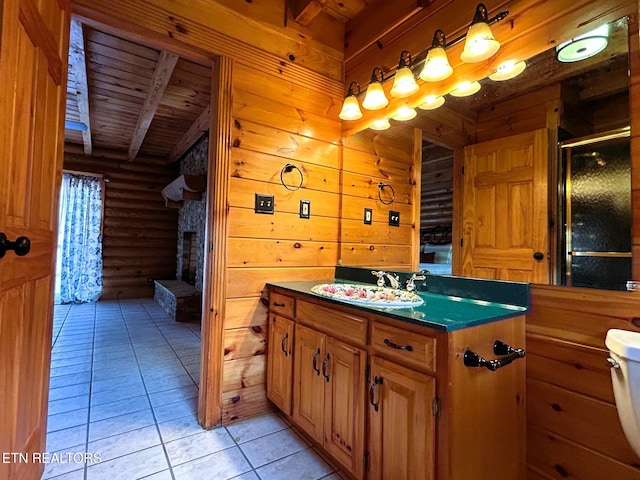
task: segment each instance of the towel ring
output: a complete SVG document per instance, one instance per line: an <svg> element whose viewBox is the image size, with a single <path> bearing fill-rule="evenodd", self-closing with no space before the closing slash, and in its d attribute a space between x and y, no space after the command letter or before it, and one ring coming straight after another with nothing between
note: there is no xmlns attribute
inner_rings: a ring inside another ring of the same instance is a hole
<svg viewBox="0 0 640 480"><path fill-rule="evenodd" d="M304 177L302 172L300 168L293 164L287 162L281 170L280 175L280 180L282 184L287 190L294 191L298 190L302 185L304 181ZM300 174L300 180L298 185L294 187L289 187L285 182L283 177L284 173L289 173L295 169Z"/></svg>
<svg viewBox="0 0 640 480"><path fill-rule="evenodd" d="M385 205L389 205L393 203L395 199L395 191L391 185L386 183L380 182L378 184L378 197L381 203ZM391 191L391 200L387 202L383 200L381 195L382 191L385 187L387 187L392 190Z"/></svg>

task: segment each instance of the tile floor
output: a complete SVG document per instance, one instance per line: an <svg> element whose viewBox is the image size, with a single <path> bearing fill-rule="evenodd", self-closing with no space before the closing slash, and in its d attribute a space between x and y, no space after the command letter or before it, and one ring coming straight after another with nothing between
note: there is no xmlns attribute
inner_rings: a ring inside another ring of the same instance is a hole
<svg viewBox="0 0 640 480"><path fill-rule="evenodd" d="M196 415L200 361L200 325L175 323L150 299L141 299L55 306L47 444L47 451L54 460L47 464L42 479L71 480L133 480L142 478L152 480L230 479L245 480L253 479L336 480L341 478L334 467L325 461L278 415L270 414L231 425L206 431L197 424Z"/></svg>

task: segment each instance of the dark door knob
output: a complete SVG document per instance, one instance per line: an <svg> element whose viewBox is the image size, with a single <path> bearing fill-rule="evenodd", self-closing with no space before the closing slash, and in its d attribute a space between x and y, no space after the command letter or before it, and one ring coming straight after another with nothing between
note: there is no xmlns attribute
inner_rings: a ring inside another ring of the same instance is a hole
<svg viewBox="0 0 640 480"><path fill-rule="evenodd" d="M535 252L533 255L533 257L534 259L539 261L544 259L544 254L541 252Z"/></svg>
<svg viewBox="0 0 640 480"><path fill-rule="evenodd" d="M9 250L13 250L17 256L23 256L29 253L30 249L30 242L29 238L22 236L17 238L15 242L8 241L6 236L4 233L0 233L0 258L4 257L5 253Z"/></svg>

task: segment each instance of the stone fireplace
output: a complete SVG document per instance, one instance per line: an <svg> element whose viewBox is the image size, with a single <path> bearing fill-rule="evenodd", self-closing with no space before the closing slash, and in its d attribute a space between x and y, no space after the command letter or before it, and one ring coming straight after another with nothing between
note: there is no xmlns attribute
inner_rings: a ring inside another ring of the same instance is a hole
<svg viewBox="0 0 640 480"><path fill-rule="evenodd" d="M201 311L204 265L204 249L206 214L206 193L201 200L184 200L180 208L178 219L177 266L175 280L155 280L155 301L170 315L177 321L198 321L201 316ZM180 174L187 175L206 175L208 151L208 136L203 136L182 159L180 165Z"/></svg>

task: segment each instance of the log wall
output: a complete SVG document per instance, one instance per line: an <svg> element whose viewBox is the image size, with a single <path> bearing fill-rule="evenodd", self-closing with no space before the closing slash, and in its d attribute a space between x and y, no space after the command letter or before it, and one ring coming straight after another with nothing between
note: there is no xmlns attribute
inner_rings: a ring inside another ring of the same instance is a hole
<svg viewBox="0 0 640 480"><path fill-rule="evenodd" d="M607 362L608 353L604 343L607 331L616 328L640 332L640 294L550 286L532 285L531 296L531 310L527 318L527 418L529 479L552 479L573 478L583 480L600 480L604 478L627 480L640 478L640 458L631 450L620 425L613 394L610 368Z"/></svg>
<svg viewBox="0 0 640 480"><path fill-rule="evenodd" d="M104 191L103 236L103 290L100 300L153 297L154 287L150 279L174 279L176 268L177 222L177 210L166 208L160 191L177 176L177 169L164 164L147 162L141 163L95 157L87 157L66 153L64 161L64 169L102 174L107 180Z"/></svg>

